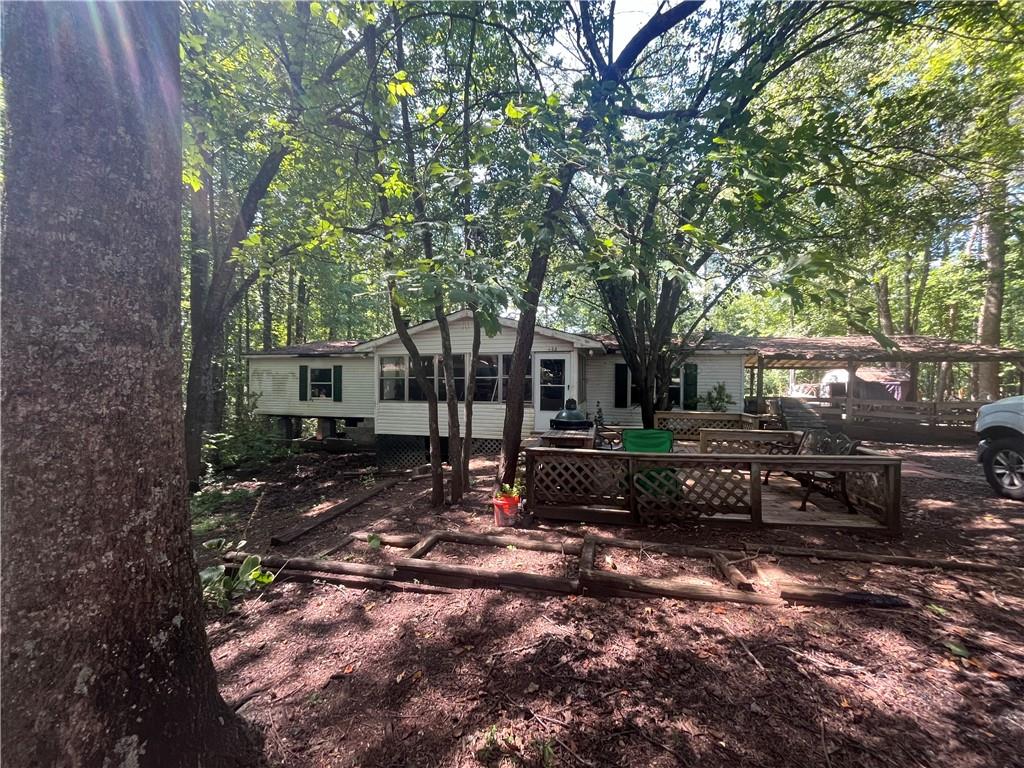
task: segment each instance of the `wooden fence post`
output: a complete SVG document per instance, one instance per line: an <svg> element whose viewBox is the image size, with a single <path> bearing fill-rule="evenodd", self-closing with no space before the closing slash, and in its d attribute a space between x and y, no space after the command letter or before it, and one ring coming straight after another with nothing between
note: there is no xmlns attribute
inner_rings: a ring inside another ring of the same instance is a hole
<svg viewBox="0 0 1024 768"><path fill-rule="evenodd" d="M636 458L629 455L627 468L628 478L627 490L629 509L635 525L640 523L640 519L638 507L638 500L636 490Z"/></svg>
<svg viewBox="0 0 1024 768"><path fill-rule="evenodd" d="M526 502L524 507L524 511L530 512L536 507L535 500L535 480L536 458L530 449L525 450L526 458L526 477L527 481L526 494Z"/></svg>
<svg viewBox="0 0 1024 768"><path fill-rule="evenodd" d="M760 473L760 463L752 461L749 466L749 478L750 482L749 491L750 512L752 524L756 526L762 526L762 491Z"/></svg>
<svg viewBox="0 0 1024 768"><path fill-rule="evenodd" d="M890 533L895 536L901 533L902 494L901 487L901 462L897 462L886 464L885 471L887 498L886 496L886 525Z"/></svg>

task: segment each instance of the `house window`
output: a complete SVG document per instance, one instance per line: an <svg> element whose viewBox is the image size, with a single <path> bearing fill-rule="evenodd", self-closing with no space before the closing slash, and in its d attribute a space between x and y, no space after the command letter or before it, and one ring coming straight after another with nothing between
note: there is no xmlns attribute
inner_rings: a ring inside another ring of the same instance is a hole
<svg viewBox="0 0 1024 768"><path fill-rule="evenodd" d="M453 354L453 370L455 387L457 400L461 401L465 401L466 356L461 354ZM447 399L447 394L445 384L443 356L436 356L437 375L438 373L437 386L438 398L443 401Z"/></svg>
<svg viewBox="0 0 1024 768"><path fill-rule="evenodd" d="M427 396L420 386L417 378L412 370L411 361L410 359L410 371L408 385L409 401L423 402L427 401ZM435 371L433 358L429 357L421 357L420 360L422 370L426 378L428 387L433 389L435 385Z"/></svg>
<svg viewBox="0 0 1024 768"><path fill-rule="evenodd" d="M499 382L500 378L499 359L497 355L480 355L474 360L474 365L476 378L473 396L475 401L482 402L499 402Z"/></svg>
<svg viewBox="0 0 1024 768"><path fill-rule="evenodd" d="M671 406L681 407L682 401L682 371L680 367L676 367L671 370L669 389L669 402Z"/></svg>
<svg viewBox="0 0 1024 768"><path fill-rule="evenodd" d="M310 399L333 399L333 372L331 368L310 368Z"/></svg>
<svg viewBox="0 0 1024 768"><path fill-rule="evenodd" d="M671 370L669 386L669 405L690 410L696 409L697 364L687 363L682 368L676 367ZM632 379L632 373L627 363L616 363L614 379L615 385L614 402L616 409L640 405L640 388Z"/></svg>
<svg viewBox="0 0 1024 768"><path fill-rule="evenodd" d="M404 401L406 394L407 357L403 356L385 356L380 358L379 399L383 401Z"/></svg>
<svg viewBox="0 0 1024 768"><path fill-rule="evenodd" d="M505 402L507 398L508 383L512 360L512 354L502 355L502 371L500 401ZM527 373L525 380L524 403L532 403L533 399L532 370L532 356L528 356L526 369Z"/></svg>
<svg viewBox="0 0 1024 768"><path fill-rule="evenodd" d="M624 408L639 405L640 401L640 393L639 386L632 379L632 373L627 363L616 363L614 374L614 408Z"/></svg>

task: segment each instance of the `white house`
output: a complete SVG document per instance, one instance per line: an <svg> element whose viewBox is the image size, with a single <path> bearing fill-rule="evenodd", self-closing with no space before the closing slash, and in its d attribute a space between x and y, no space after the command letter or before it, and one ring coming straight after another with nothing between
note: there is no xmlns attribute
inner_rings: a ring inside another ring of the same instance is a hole
<svg viewBox="0 0 1024 768"><path fill-rule="evenodd" d="M396 332L370 341L336 341L318 342L248 355L250 392L255 398L256 412L267 416L342 419L349 425L371 426L377 436L428 436L427 405L409 366L409 358ZM523 427L524 435L544 430L569 398L593 418L600 403L606 425L641 425L641 417L628 367L612 342L538 326L535 330L527 388ZM503 426L508 371L515 342L516 320L501 319L499 334L482 337L479 357L471 362L472 322L468 310L449 315L457 388L461 400L464 396L467 365L476 365L473 435L478 439L500 439ZM695 351L674 381L673 402L694 409L696 397L722 382L733 401L728 410L741 411L744 397L744 350ZM441 339L436 320L409 327L420 353L431 360L430 377L444 394L443 374L440 369ZM443 410L440 420L441 435L447 435L447 418Z"/></svg>

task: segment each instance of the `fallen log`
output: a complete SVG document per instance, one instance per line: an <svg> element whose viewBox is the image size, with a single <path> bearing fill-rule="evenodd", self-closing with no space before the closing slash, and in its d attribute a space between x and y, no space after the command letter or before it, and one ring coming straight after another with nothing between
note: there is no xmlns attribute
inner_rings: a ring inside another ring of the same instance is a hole
<svg viewBox="0 0 1024 768"><path fill-rule="evenodd" d="M581 572L581 585L586 591L600 593L603 588L610 588L616 591L616 596L627 594L638 597L660 596L703 601L720 602L732 602L755 605L778 606L783 604L783 599L728 588L711 586L674 579L647 578L590 569L587 573Z"/></svg>
<svg viewBox="0 0 1024 768"><path fill-rule="evenodd" d="M663 543L613 537L594 536L597 546L603 547L629 549L683 557L706 559L711 558L714 554L719 553L735 559L742 558L744 553L734 551L680 544Z"/></svg>
<svg viewBox="0 0 1024 768"><path fill-rule="evenodd" d="M579 580L565 577L558 577L526 572L483 569L471 566L410 559L400 559L393 562L398 578L407 578L430 582L436 578L462 580L472 586L507 586L563 594L575 594L579 588Z"/></svg>
<svg viewBox="0 0 1024 768"><path fill-rule="evenodd" d="M794 583L784 582L779 584L780 596L788 602L833 607L865 607L887 609L909 608L912 604L900 596L859 591L845 592L828 588L808 586Z"/></svg>
<svg viewBox="0 0 1024 768"><path fill-rule="evenodd" d="M395 568L391 565L377 565L298 557L290 558L277 555L266 555L261 557L261 565L271 569L289 569L293 571L312 571L348 575L362 576L372 578L390 580L395 578ZM230 562L243 562L251 553L239 552L230 552L223 555L224 559Z"/></svg>
<svg viewBox="0 0 1024 768"><path fill-rule="evenodd" d="M929 558L848 551L806 548L780 545L752 545L744 542L745 551L779 556L814 557L820 559L899 565L913 567L1000 573L1014 573L1024 575L1024 569L1017 567L969 561L962 561L939 558Z"/></svg>
<svg viewBox="0 0 1024 768"><path fill-rule="evenodd" d="M716 567L725 579L730 583L733 588L750 592L754 592L754 586L736 566L735 564L731 563L723 553L719 552L714 552L711 557Z"/></svg>
<svg viewBox="0 0 1024 768"><path fill-rule="evenodd" d="M579 555L583 543L564 539L559 541L552 541L523 536L484 534L476 534L458 531L446 531L434 531L439 534L442 541L463 544L504 547L511 546L525 550L575 555Z"/></svg>
<svg viewBox="0 0 1024 768"><path fill-rule="evenodd" d="M323 524L358 506L374 496L400 482L401 478L392 478L381 482L362 492L358 493L346 500L331 506L315 517L305 521L282 533L272 536L270 541L271 545L287 544Z"/></svg>
<svg viewBox="0 0 1024 768"><path fill-rule="evenodd" d="M382 545L387 546L407 549L413 547L422 539L422 535L418 534L403 534L381 533L370 531L355 531L350 534L354 540L365 542L369 541L371 537L375 537Z"/></svg>
<svg viewBox="0 0 1024 768"><path fill-rule="evenodd" d="M290 582L303 583L325 583L357 589L368 589L379 591L411 592L429 594L452 594L453 590L447 587L398 581L355 575L329 574L298 570L285 569L277 571L274 583L278 584Z"/></svg>
<svg viewBox="0 0 1024 768"><path fill-rule="evenodd" d="M422 558L440 542L440 534L437 532L431 532L422 538L414 547L410 549L406 556L407 558L412 559Z"/></svg>
<svg viewBox="0 0 1024 768"><path fill-rule="evenodd" d="M342 549L354 540L351 535L346 535L337 543L327 549L323 550L315 555L315 559L324 559L328 556Z"/></svg>

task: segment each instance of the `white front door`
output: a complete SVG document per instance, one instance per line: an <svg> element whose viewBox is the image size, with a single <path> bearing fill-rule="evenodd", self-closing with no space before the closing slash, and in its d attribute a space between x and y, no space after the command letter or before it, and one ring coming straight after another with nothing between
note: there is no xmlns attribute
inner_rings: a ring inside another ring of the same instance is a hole
<svg viewBox="0 0 1024 768"><path fill-rule="evenodd" d="M571 387L570 355L566 353L539 353L534 355L533 384L534 388L533 399L535 411L535 430L542 431L550 430L550 422L564 407L566 400L574 397Z"/></svg>

